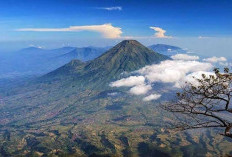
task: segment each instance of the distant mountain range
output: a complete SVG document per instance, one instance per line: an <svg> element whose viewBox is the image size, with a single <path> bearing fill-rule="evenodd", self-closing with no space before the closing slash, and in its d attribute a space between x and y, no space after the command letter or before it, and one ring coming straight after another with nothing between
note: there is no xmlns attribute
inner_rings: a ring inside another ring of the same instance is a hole
<svg viewBox="0 0 232 157"><path fill-rule="evenodd" d="M96 47L85 47L81 48L73 47L65 47L57 49L52 49L50 50L41 48L33 47L29 47L12 53L8 53L4 55L0 53L0 78L3 78L19 76L38 75L42 75L52 71L75 59L80 60L84 62L92 60L100 56L106 51L110 49L110 47L102 47L104 48ZM157 44L155 45L149 46L150 49L161 54L169 56L179 53L186 53L183 49L173 46L161 44Z"/></svg>
<svg viewBox="0 0 232 157"><path fill-rule="evenodd" d="M0 55L0 78L2 77L1 76L10 77L28 75L33 75L44 74L56 69L60 67L74 59L79 59L83 61L87 61L95 58L107 50L107 48L87 47L83 48L69 47L64 47L62 48L49 50L40 48L33 47L29 47L13 53L9 53L4 55L2 54Z"/></svg>
<svg viewBox="0 0 232 157"><path fill-rule="evenodd" d="M157 44L149 46L149 48L156 52L158 52L164 55L171 56L176 54L181 53L181 54L186 53L186 50L183 50L182 48L174 46L162 44Z"/></svg>

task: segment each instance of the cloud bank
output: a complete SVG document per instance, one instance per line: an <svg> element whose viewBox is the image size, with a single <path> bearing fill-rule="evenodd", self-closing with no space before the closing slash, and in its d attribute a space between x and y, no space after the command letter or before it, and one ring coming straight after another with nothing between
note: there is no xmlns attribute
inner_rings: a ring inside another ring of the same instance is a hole
<svg viewBox="0 0 232 157"><path fill-rule="evenodd" d="M172 36L166 36L165 34L166 32L167 31L159 27L150 27L150 29L152 29L157 32L153 35L157 38L172 38Z"/></svg>
<svg viewBox="0 0 232 157"><path fill-rule="evenodd" d="M150 66L147 66L139 70L138 71L139 74L143 76L151 83L157 82L168 83L175 83L175 84L181 81L187 74L199 71L206 71L212 68L212 65L209 63L203 63L196 61L192 61L174 60L166 60L168 61L164 61L159 64L154 64Z"/></svg>
<svg viewBox="0 0 232 157"><path fill-rule="evenodd" d="M129 93L135 95L144 95L146 96L142 99L145 101L149 101L158 99L162 96L159 94L151 94L153 84L158 82L161 83L169 83L173 84L173 87L178 88L179 88L183 86L185 82L190 82L194 84L195 83L193 77L194 76L197 78L201 77L203 73L205 73L209 75L214 73L208 71L212 69L213 67L212 63L196 61L195 59L199 59L198 56L190 56L186 55L180 57L179 56L177 60L168 60L164 61L159 64L155 64L147 66L144 67L133 73L137 75L138 76L131 76L111 83L111 87L130 87Z"/></svg>
<svg viewBox="0 0 232 157"><path fill-rule="evenodd" d="M104 38L114 39L116 38L120 38L122 33L121 28L112 26L112 24L105 24L101 25L94 25L76 26L71 26L67 28L27 28L17 29L17 31L26 31L43 32L73 32L88 31L97 32L101 33Z"/></svg>

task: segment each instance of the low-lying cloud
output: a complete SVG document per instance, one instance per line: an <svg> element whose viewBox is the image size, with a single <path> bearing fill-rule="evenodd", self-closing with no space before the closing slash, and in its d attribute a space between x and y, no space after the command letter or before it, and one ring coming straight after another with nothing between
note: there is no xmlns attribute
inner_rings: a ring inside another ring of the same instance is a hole
<svg viewBox="0 0 232 157"><path fill-rule="evenodd" d="M145 82L145 78L142 76L129 76L131 77L121 79L121 80L116 81L111 83L110 86L115 87L120 87L124 86L128 87L144 84Z"/></svg>
<svg viewBox="0 0 232 157"><path fill-rule="evenodd" d="M178 88L182 87L186 81L195 83L193 77L193 76L200 77L201 77L202 73L210 74L214 74L210 72L209 72L213 67L212 63L196 61L193 59L200 59L196 56L191 57L187 56L183 56L176 60L168 60L164 61L159 64L155 64L147 66L144 67L133 73L137 75L138 76L131 76L111 83L112 88L113 87L131 87L129 91L129 93L136 95L145 95L144 99L142 100L147 101L149 101L158 99L162 96L159 94L157 95L151 94L153 84L158 82L161 83L169 83L173 84L173 87ZM182 58L182 60L178 59Z"/></svg>
<svg viewBox="0 0 232 157"><path fill-rule="evenodd" d="M196 61L192 61L174 60L166 60L168 61L164 61L159 64L154 64L150 66L147 66L139 70L138 69L138 73L145 77L148 81L153 82L176 83L175 82L179 81L186 76L186 74L198 71L204 71L208 70L213 67L212 66L210 63L204 63Z"/></svg>
<svg viewBox="0 0 232 157"><path fill-rule="evenodd" d="M159 94L152 94L143 98L143 101L147 101L156 100L160 98L162 96Z"/></svg>
<svg viewBox="0 0 232 157"><path fill-rule="evenodd" d="M137 95L144 95L145 94L152 89L152 87L149 83L148 85L146 84L140 84L142 85L137 85L131 88L129 92L132 94Z"/></svg>
<svg viewBox="0 0 232 157"><path fill-rule="evenodd" d="M105 24L101 25L94 25L76 26L72 26L65 28L25 28L17 29L17 31L26 31L43 32L73 32L88 31L97 32L101 33L104 38L109 38L111 39L120 38L122 33L121 28L112 26L112 24Z"/></svg>

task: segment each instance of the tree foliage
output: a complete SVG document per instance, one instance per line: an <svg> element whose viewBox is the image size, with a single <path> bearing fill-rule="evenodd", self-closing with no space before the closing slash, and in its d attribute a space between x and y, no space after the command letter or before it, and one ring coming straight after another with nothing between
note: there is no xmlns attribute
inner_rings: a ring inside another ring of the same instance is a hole
<svg viewBox="0 0 232 157"><path fill-rule="evenodd" d="M176 99L170 102L163 104L164 109L176 113L181 113L185 118L180 121L176 127L181 130L203 128L221 128L224 130L221 135L232 138L232 132L231 134L232 126L232 105L231 101L232 93L232 73L229 73L229 69L225 68L223 73L221 73L218 68L214 70L215 73L211 75L202 74L202 78L195 78L196 82L192 83L186 82L185 86L183 86L181 92L177 94Z"/></svg>

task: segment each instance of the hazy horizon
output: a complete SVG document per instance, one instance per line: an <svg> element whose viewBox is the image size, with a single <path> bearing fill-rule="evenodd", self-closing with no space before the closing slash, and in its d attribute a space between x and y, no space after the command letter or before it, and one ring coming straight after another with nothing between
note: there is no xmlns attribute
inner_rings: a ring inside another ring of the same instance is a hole
<svg viewBox="0 0 232 157"><path fill-rule="evenodd" d="M216 38L210 38L212 39L204 38L201 39L197 38L187 38L183 39L179 39L166 41L161 39L148 40L140 39L134 39L137 40L146 46L149 46L157 44L163 44L175 46L179 47L186 50L190 53L192 53L204 56L230 57L232 57L231 51L230 47L232 42L232 38L221 38L220 40ZM40 41L36 42L24 41L0 42L0 53L9 52L13 52L22 49L30 47L37 47L45 49L53 49L65 47L91 47L89 46L98 47L111 47L118 43L120 41L125 40L127 39L115 40L107 40L101 39L103 40L91 41L93 42L85 41L76 41L65 43L61 41ZM219 41L221 42L219 47L218 45ZM14 47L11 46L14 45Z"/></svg>

